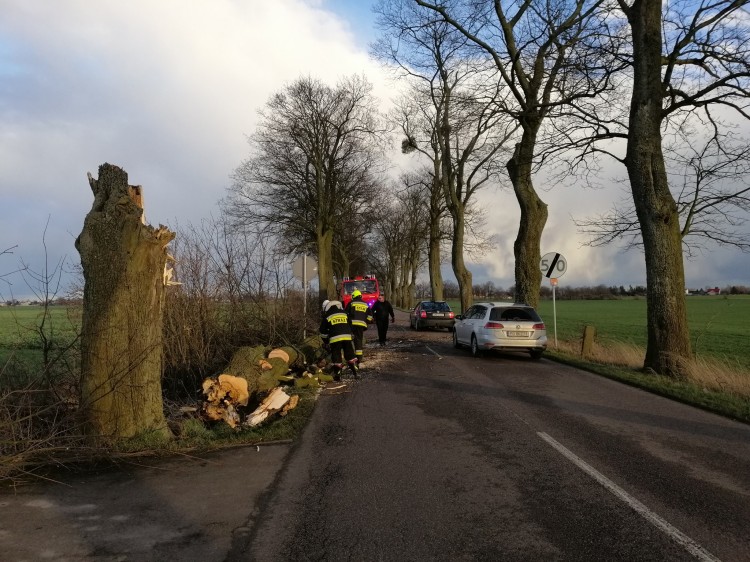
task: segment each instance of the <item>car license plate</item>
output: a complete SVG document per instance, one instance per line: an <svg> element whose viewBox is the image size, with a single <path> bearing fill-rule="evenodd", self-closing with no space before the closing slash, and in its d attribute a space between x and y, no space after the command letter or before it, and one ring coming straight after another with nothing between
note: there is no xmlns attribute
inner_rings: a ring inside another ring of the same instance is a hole
<svg viewBox="0 0 750 562"><path fill-rule="evenodd" d="M433 313L433 317L442 317L445 315L442 313Z"/></svg>
<svg viewBox="0 0 750 562"><path fill-rule="evenodd" d="M520 331L508 331L507 333L509 337L528 337L530 336L530 332Z"/></svg>

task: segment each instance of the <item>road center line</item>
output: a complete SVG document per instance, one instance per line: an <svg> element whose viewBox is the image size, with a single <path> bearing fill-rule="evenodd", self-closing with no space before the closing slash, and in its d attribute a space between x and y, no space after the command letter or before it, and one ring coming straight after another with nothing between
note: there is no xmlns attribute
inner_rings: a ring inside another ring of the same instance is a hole
<svg viewBox="0 0 750 562"><path fill-rule="evenodd" d="M427 349L439 358L442 358L442 356L428 346L425 346Z"/></svg>
<svg viewBox="0 0 750 562"><path fill-rule="evenodd" d="M651 511L643 504L558 442L543 431L536 434L578 467L592 477L614 495L626 503L630 507L684 548L696 558L703 561L720 562L717 558L689 537L673 526L657 514Z"/></svg>

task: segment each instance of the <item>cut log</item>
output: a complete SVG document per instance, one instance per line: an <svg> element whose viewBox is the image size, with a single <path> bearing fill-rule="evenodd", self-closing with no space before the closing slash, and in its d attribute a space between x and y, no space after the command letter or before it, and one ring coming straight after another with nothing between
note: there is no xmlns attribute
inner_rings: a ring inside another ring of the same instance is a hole
<svg viewBox="0 0 750 562"><path fill-rule="evenodd" d="M290 356L288 352L281 348L276 348L269 352L268 357L269 359L274 358L280 358L288 365L290 362Z"/></svg>
<svg viewBox="0 0 750 562"><path fill-rule="evenodd" d="M221 388L226 390L228 396L234 405L246 406L249 400L248 383L245 379L228 374L222 374L218 376L218 381Z"/></svg>
<svg viewBox="0 0 750 562"><path fill-rule="evenodd" d="M291 396L289 401L282 409L280 413L281 416L285 416L289 411L293 409L298 405L300 397L296 394Z"/></svg>
<svg viewBox="0 0 750 562"><path fill-rule="evenodd" d="M245 422L245 425L252 427L257 425L273 414L280 411L290 400L290 396L284 392L282 388L274 388L258 407L250 414Z"/></svg>
<svg viewBox="0 0 750 562"><path fill-rule="evenodd" d="M328 357L328 352L323 349L323 343L320 335L313 335L305 339L298 347L299 351L305 356L305 361L309 364L315 364L319 361Z"/></svg>
<svg viewBox="0 0 750 562"><path fill-rule="evenodd" d="M205 417L211 420L217 421L222 420L234 429L240 422L240 417L237 411L231 404L221 403L220 404L204 403L202 410Z"/></svg>

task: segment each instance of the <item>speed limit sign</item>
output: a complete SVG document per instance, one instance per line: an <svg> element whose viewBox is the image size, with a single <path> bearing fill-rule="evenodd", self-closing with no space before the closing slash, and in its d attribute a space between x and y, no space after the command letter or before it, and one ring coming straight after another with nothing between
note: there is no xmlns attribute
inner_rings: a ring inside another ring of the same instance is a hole
<svg viewBox="0 0 750 562"><path fill-rule="evenodd" d="M540 269L543 275L548 278L558 278L563 276L567 268L567 260L559 253L551 252L546 254L541 258L540 265Z"/></svg>

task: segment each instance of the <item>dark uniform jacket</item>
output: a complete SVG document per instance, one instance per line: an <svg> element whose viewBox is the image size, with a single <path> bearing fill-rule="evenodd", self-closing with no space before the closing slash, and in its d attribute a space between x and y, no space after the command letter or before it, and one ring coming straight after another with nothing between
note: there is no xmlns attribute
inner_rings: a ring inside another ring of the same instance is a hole
<svg viewBox="0 0 750 562"><path fill-rule="evenodd" d="M372 314L374 318L376 323L387 323L389 315L391 319L395 320L394 311L392 305L387 301L376 301L372 307Z"/></svg>
<svg viewBox="0 0 750 562"><path fill-rule="evenodd" d="M359 326L366 329L369 322L372 322L372 315L369 306L361 300L361 296L351 300L346 308L346 312L351 322L352 326Z"/></svg>
<svg viewBox="0 0 750 562"><path fill-rule="evenodd" d="M334 343L339 341L352 340L352 334L348 316L343 310L336 306L332 306L325 314L321 322L319 330L324 343Z"/></svg>

